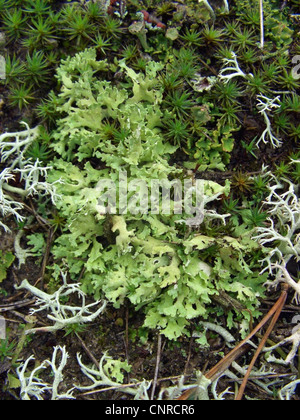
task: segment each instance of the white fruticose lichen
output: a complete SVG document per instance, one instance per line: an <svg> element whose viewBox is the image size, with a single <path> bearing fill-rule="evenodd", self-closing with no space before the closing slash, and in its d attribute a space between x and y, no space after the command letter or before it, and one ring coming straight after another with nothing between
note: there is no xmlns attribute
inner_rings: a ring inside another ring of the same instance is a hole
<svg viewBox="0 0 300 420"><path fill-rule="evenodd" d="M24 160L24 156L27 150L34 141L38 138L40 131L40 127L38 126L32 129L30 129L27 123L23 122L20 123L26 126L26 130L19 132L7 133L3 133L0 137L0 146L1 162L6 162L11 159L10 168L13 169L17 166L22 169L22 163Z"/></svg>
<svg viewBox="0 0 300 420"><path fill-rule="evenodd" d="M276 370L271 366L267 365L263 363L260 368L253 368L250 374L251 381L257 385L261 388L268 394L271 396L274 395L274 387L282 384L281 378L276 377ZM241 366L236 362L232 362L232 368L240 374L240 378L228 370L225 372L225 376L230 377L237 382L242 380L241 378L243 378L247 372L249 366Z"/></svg>
<svg viewBox="0 0 300 420"><path fill-rule="evenodd" d="M51 400L74 399L72 393L74 388L73 388L62 394L59 393L59 387L63 380L63 371L67 363L69 355L64 347L57 346L54 349L51 361L46 359L40 366L34 368L30 373L27 371L29 363L35 359L34 356L30 356L25 362L25 363L17 368L17 372L20 383L20 396L22 400L30 400L33 398L39 400L44 400L43 395L47 390L51 395ZM39 377L42 371L48 368L49 366L52 371L53 382L51 384L44 382L42 378ZM60 363L57 362L58 352L61 352Z"/></svg>
<svg viewBox="0 0 300 420"><path fill-rule="evenodd" d="M287 179L278 180L271 172L266 173L270 178L270 185L268 186L270 193L264 202L265 206L269 207L268 213L271 216L268 218L269 226L265 226L256 228L258 235L254 237L264 248L266 255L262 262L265 267L263 271L269 270L273 278L265 284L271 287L275 287L282 282L286 284L295 291L294 301L298 304L300 303L300 284L299 279L294 278L286 266L293 257L297 265L300 260L300 204L298 196L298 186ZM293 334L275 345L271 347L266 347L265 351L270 352L283 345L291 342L292 348L287 356L285 361L275 359L272 355L268 356L268 360L276 360L276 362L288 364L292 362L296 354L300 344L300 324L293 332ZM299 163L293 159L292 163Z"/></svg>
<svg viewBox="0 0 300 420"><path fill-rule="evenodd" d="M94 366L92 367L86 366L82 361L82 356L79 354L77 354L77 360L80 366L82 371L92 382L92 384L87 386L81 387L82 386L77 386L78 389L88 391L86 390L91 390L102 386L106 386L113 387L120 386L120 383L110 378L105 372L104 367L106 360L111 358L105 354L102 357L99 363L99 367ZM129 389L129 393L132 394L132 390ZM125 392L127 390L122 390Z"/></svg>
<svg viewBox="0 0 300 420"><path fill-rule="evenodd" d="M214 18L216 17L214 9L212 7L208 1L209 0L199 0L197 1L201 4L202 2L203 4L209 11L210 12L212 17Z"/></svg>
<svg viewBox="0 0 300 420"><path fill-rule="evenodd" d="M53 204L55 204L57 197L55 184L61 183L61 180L56 181L55 183L51 184L47 182L40 181L40 178L46 178L48 171L52 169L52 167L44 167L38 159L33 163L30 158L22 162L22 169L18 168L15 168L12 173L9 174L9 168L6 176L10 175L7 180L16 178L14 174L20 174L20 182L24 181L24 188L13 187L7 183L9 182L3 183L2 188L8 193L13 193L19 195L24 198L25 197L31 196L35 195L41 197L48 195L50 195Z"/></svg>
<svg viewBox="0 0 300 420"><path fill-rule="evenodd" d="M20 396L22 400L31 400L31 396L38 400L43 400L42 394L49 389L49 385L45 383L42 379L37 376L42 370L47 367L43 364L35 368L31 372L28 376L27 368L29 363L35 359L32 354L25 362L25 363L17 368L17 373L20 383L21 390L20 391Z"/></svg>
<svg viewBox="0 0 300 420"><path fill-rule="evenodd" d="M193 195L193 194L197 197L201 197L201 200L197 200L197 208L192 210L190 213L187 205L185 200L185 205L187 212L192 214L195 209L196 216L183 220L179 220L175 223L184 223L191 228L200 226L204 220L211 219L217 219L222 220L223 224L226 225L226 219L232 215L230 214L219 214L214 210L204 208L211 202L219 199L227 191L229 191L227 182L224 188L214 182L200 179L198 179L194 182L190 181L186 183L185 199ZM180 204L179 200L176 204Z"/></svg>
<svg viewBox="0 0 300 420"><path fill-rule="evenodd" d="M294 299L298 305L300 302L300 282L295 281L291 276L286 267L285 263L283 261L282 265L277 263L273 265L273 268L278 270L277 273L275 281L276 284L283 282L289 285L296 293Z"/></svg>
<svg viewBox="0 0 300 420"><path fill-rule="evenodd" d="M290 336L284 339L275 345L271 347L267 347L263 350L266 352L270 352L281 346L282 346L288 343L292 343L292 348L285 360L285 364L290 364L294 359L297 354L298 349L300 345L300 325L299 323L298 327L294 333Z"/></svg>
<svg viewBox="0 0 300 420"><path fill-rule="evenodd" d="M14 244L15 255L19 262L19 265L18 263L19 268L24 264L26 263L26 259L29 257L33 256L33 254L29 251L26 250L28 249L23 249L21 246L20 242L22 237L24 233L24 229L20 229L16 235L15 237Z"/></svg>
<svg viewBox="0 0 300 420"><path fill-rule="evenodd" d="M40 179L46 178L47 174L51 167L45 167L38 159L34 162L30 159L25 158L26 151L38 137L40 132L40 128L36 127L32 129L25 123L21 123L26 126L26 130L20 132L6 133L0 135L0 147L1 163L5 162L6 168L0 174L0 215L3 219L13 215L18 222L24 222L24 217L19 212L24 208L23 204L12 197L19 196L23 199L29 196L36 196L40 197L49 196L54 204L58 197L55 184L60 183L61 179L52 184L45 182ZM11 181L15 181L20 176L20 181L25 184L21 187L16 187L11 185ZM0 225L5 231L9 232L10 230L6 223L0 221Z"/></svg>
<svg viewBox="0 0 300 420"><path fill-rule="evenodd" d="M201 4L201 3L208 9L211 14L212 18L215 19L216 17L216 16L215 12L213 8L210 4L208 0L198 0L199 3ZM224 6L224 11L225 13L229 13L229 7L228 0L223 0Z"/></svg>
<svg viewBox="0 0 300 420"><path fill-rule="evenodd" d="M256 143L257 147L262 141L265 145L270 142L273 148L277 148L282 145L282 141L275 136L272 132L271 122L269 118L268 113L269 112L280 107L280 98L278 95L275 99L271 99L261 94L257 96L258 102L257 107L259 111L263 116L266 124L266 128Z"/></svg>
<svg viewBox="0 0 300 420"><path fill-rule="evenodd" d="M280 400L290 400L293 395L295 394L297 386L300 384L300 379L298 379L291 382L285 386L280 390L278 394Z"/></svg>
<svg viewBox="0 0 300 420"><path fill-rule="evenodd" d="M204 375L201 371L196 371L196 379L195 383L191 384L185 384L184 381L185 377L183 376L180 377L177 384L161 390L158 397L158 400L175 400L179 398L184 392L189 390L193 390L193 399L196 400L206 401L207 400L223 400L225 395L231 394L228 387L218 395L217 390L218 380L224 375L222 375L213 382Z"/></svg>
<svg viewBox="0 0 300 420"><path fill-rule="evenodd" d="M40 182L40 178L47 178L48 171L52 169L52 167L46 167L42 166L38 158L36 161L32 163L31 160L27 160L24 165L22 169L16 169L15 171L20 173L21 175L20 181L24 180L25 184L24 191L24 195L27 196L38 195L39 197L49 195L51 198L53 204L55 204L58 197L56 191L55 184L61 182L61 180L51 184L47 182L41 181Z"/></svg>
<svg viewBox="0 0 300 420"><path fill-rule="evenodd" d="M252 239L256 239L259 243L265 247L265 251L268 251L266 256L262 261L265 265L264 271L268 270L272 274L279 271L284 275L285 271L280 268L281 266L283 269L293 256L298 262L300 258L300 237L299 233L300 225L300 206L299 199L297 195L297 186L290 181L285 179L280 181L270 172L267 174L271 177L271 182L269 186L270 194L264 202L264 205L268 207L269 219L268 217L269 226L265 226L256 228L257 235ZM287 187L287 190L283 192L280 191Z"/></svg>
<svg viewBox="0 0 300 420"><path fill-rule="evenodd" d="M113 360L106 354L103 355L99 363L98 367L94 366L90 367L85 365L82 361L81 355L77 353L77 360L84 375L88 377L91 381L91 385L85 386L76 386L76 388L82 391L86 391L93 390L97 388L105 387L114 388L131 395L136 399L149 400L148 392L147 392L151 385L151 381L145 381L134 384L122 385L121 382L113 379L112 375L123 379L123 374L120 373L124 363L117 360Z"/></svg>
<svg viewBox="0 0 300 420"><path fill-rule="evenodd" d="M296 264L300 261L300 204L298 196L298 186L287 179L278 180L271 172L266 173L270 178L270 183L268 187L270 193L263 204L268 207L269 218L267 220L269 225L256 228L257 235L252 238L256 240L263 246L266 254L265 258L261 261L264 266L263 272L267 270L276 278L265 283L270 286L274 287L283 282L289 285L295 292L295 299L298 304L300 301L300 284L298 280L293 279L287 268L288 262L293 258Z"/></svg>
<svg viewBox="0 0 300 420"><path fill-rule="evenodd" d="M24 217L19 213L23 209L23 205L19 202L15 200L5 193L5 187L9 181L14 179L14 175L11 172L9 168L5 168L0 174L0 214L3 219L11 215L14 216L19 223L23 221ZM10 232L9 227L5 223L0 220L0 225L6 232Z"/></svg>
<svg viewBox="0 0 300 420"><path fill-rule="evenodd" d="M37 288L29 284L28 280L23 280L21 284L18 288L25 288L37 297L36 305L40 307L37 309L32 308L31 311L32 314L45 310L52 313L47 315L48 319L54 322L54 325L40 328L31 329L26 331L27 334L34 333L38 331L47 332L54 332L73 324L84 324L94 321L104 310L106 306L106 301L99 301L86 305L86 295L80 288L80 284L67 284L67 273L61 273L63 280L63 284L57 291L52 294L48 294ZM74 306L61 303L72 294L76 294L81 301L81 306ZM97 311L91 313L91 308L101 304Z"/></svg>
<svg viewBox="0 0 300 420"><path fill-rule="evenodd" d="M120 372L124 363L117 360L113 360L105 354L102 356L98 367L93 366L91 367L87 366L82 362L81 355L77 353L77 359L82 371L84 375L88 377L92 383L87 386L77 386L75 387L81 391L101 390L104 386L106 390L113 389L133 396L135 400L150 400L149 391L152 381L135 382L128 384L122 384L111 377L111 372L115 371ZM224 395L230 393L228 388L220 394L218 395L216 391L216 388L219 378L213 382L199 371L196 374L196 381L191 384L185 384L184 381L185 377L181 376L175 385L166 388L162 388L156 400L175 400L185 391L193 389L194 398L200 400L210 400L209 389L212 385L212 399L218 400L223 399ZM106 362L111 362L113 366L107 367Z"/></svg>
<svg viewBox="0 0 300 420"><path fill-rule="evenodd" d="M204 321L200 323L205 329L206 330L210 330L215 332L222 336L226 343L230 345L231 343L235 342L235 339L226 329L219 325L209 322L204 322ZM193 332L193 337L201 337L203 334L204 333Z"/></svg>
<svg viewBox="0 0 300 420"><path fill-rule="evenodd" d="M246 78L249 76L253 76L250 74L248 75L242 71L237 60L237 56L232 50L231 54L232 58L224 58L223 60L224 62L227 67L223 68L219 74L218 76L224 83L228 83L232 78L239 77Z"/></svg>

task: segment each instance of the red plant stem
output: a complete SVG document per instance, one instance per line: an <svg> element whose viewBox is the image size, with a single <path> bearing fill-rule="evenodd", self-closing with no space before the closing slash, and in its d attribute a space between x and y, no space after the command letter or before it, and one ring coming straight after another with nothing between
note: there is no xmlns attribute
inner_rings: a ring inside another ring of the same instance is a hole
<svg viewBox="0 0 300 420"><path fill-rule="evenodd" d="M164 28L162 29L166 28L166 25L162 23L159 19L154 16L150 14L145 10L141 10L141 12L144 16L144 21L150 23L155 24L157 27Z"/></svg>

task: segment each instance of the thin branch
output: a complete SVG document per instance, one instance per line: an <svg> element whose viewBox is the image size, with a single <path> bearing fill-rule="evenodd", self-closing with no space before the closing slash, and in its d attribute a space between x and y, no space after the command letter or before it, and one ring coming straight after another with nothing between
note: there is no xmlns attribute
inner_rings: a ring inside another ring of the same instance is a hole
<svg viewBox="0 0 300 420"><path fill-rule="evenodd" d="M264 47L264 15L263 0L259 0L260 12L260 31L261 35L260 42L260 48L263 49Z"/></svg>
<svg viewBox="0 0 300 420"><path fill-rule="evenodd" d="M287 298L287 294L288 286L284 285L282 293L280 297L272 309L276 308L273 318L255 353L248 368L247 372L242 383L237 396L235 400L241 400L243 396L249 377L252 370L256 361L265 345L269 336L271 333L280 315L285 304Z"/></svg>
<svg viewBox="0 0 300 420"><path fill-rule="evenodd" d="M40 280L41 289L44 290L44 278L46 270L46 266L47 266L50 254L51 247L54 239L54 230L55 229L51 228L50 229L47 236L47 241L46 248L43 259L42 264L40 276L39 280Z"/></svg>
<svg viewBox="0 0 300 420"><path fill-rule="evenodd" d="M15 303L3 305L0 305L0 313L14 310L20 308L33 305L36 301L36 298L32 299L26 299Z"/></svg>
<svg viewBox="0 0 300 420"><path fill-rule="evenodd" d="M153 400L157 384L159 368L161 358L162 340L162 336L160 333L158 336L157 355L156 362L155 373L153 381L152 389L151 394L151 400Z"/></svg>
<svg viewBox="0 0 300 420"><path fill-rule="evenodd" d="M287 296L287 286L284 284L284 288L277 302L273 306L267 314L262 320L244 340L242 341L232 350L204 376L212 382L217 380L229 367L232 363L249 350L249 342L256 333L274 316L273 321L277 322L277 319L281 312L286 300ZM192 396L196 392L198 387L196 386L191 388L184 392L177 400L186 400ZM266 343L264 341L263 345Z"/></svg>
<svg viewBox="0 0 300 420"><path fill-rule="evenodd" d="M95 357L91 352L86 345L84 341L79 335L77 332L75 332L76 336L81 344L81 345L89 357L91 361L96 365L94 366L99 366L99 363Z"/></svg>

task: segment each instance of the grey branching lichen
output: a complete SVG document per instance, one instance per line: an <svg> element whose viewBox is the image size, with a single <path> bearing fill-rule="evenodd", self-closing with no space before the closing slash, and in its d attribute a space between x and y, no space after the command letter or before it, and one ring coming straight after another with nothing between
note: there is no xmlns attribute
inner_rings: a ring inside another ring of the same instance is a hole
<svg viewBox="0 0 300 420"><path fill-rule="evenodd" d="M20 132L6 133L0 135L0 148L1 162L7 164L0 174L0 216L2 216L3 221L0 220L0 226L9 233L10 229L4 221L9 216L14 216L18 222L23 222L25 218L20 212L24 207L21 201L30 196L40 197L49 196L54 205L58 197L55 184L62 182L58 180L54 184L44 181L51 167L45 167L38 159L34 162L30 159L25 159L25 153L32 144L38 137L41 129L38 127L31 129L26 123L22 123L26 126L26 130ZM10 181L14 181L18 175L20 178L20 182L24 181L24 187L15 187L10 184ZM20 197L20 202L12 198L11 194Z"/></svg>
<svg viewBox="0 0 300 420"><path fill-rule="evenodd" d="M29 128L28 124L24 122L20 123L26 126L26 130L18 132L9 133L5 133L0 135L0 144L1 162L7 162L12 170L17 167L19 168L23 168L23 163L25 160L25 154L28 149L33 142L38 138L40 129L39 127Z"/></svg>
<svg viewBox="0 0 300 420"><path fill-rule="evenodd" d="M271 99L263 95L258 95L257 98L258 100L257 107L259 111L263 116L266 124L266 128L256 143L257 147L262 142L266 145L269 141L274 149L282 146L282 141L275 136L272 131L271 122L269 118L268 113L275 109L280 108L280 95L273 99Z"/></svg>
<svg viewBox="0 0 300 420"><path fill-rule="evenodd" d="M300 226L300 205L297 190L298 186L286 179L278 180L270 171L268 174L271 179L269 187L270 193L264 203L268 207L269 219L268 217L269 226L258 227L256 230L258 234L253 239L257 240L265 249L266 255L262 262L265 267L263 271L269 270L270 274L275 275L275 280L271 280L265 283L271 287L275 287L280 283L284 282L290 286L295 292L295 299L298 304L300 300L300 285L298 280L294 279L287 269L287 264L293 257L297 263L300 259L300 236L299 232Z"/></svg>
<svg viewBox="0 0 300 420"><path fill-rule="evenodd" d="M20 396L22 400L29 400L33 399L40 400L44 400L43 395L48 392L51 394L51 400L74 399L73 394L73 388L64 393L59 393L59 385L64 381L63 372L69 356L65 347L56 346L54 349L51 360L46 360L40 365L36 367L29 373L28 368L29 363L34 360L34 356L30 356L25 362L25 363L17 368L17 372L20 383ZM52 384L44 382L42 378L39 377L42 371L43 371L49 367L51 368L53 380ZM59 352L60 354L60 363L59 360Z"/></svg>
<svg viewBox="0 0 300 420"><path fill-rule="evenodd" d="M224 62L227 67L223 68L220 72L219 75L219 79L223 81L224 83L228 83L232 78L238 77L247 78L247 74L242 71L237 60L237 56L233 51L231 54L232 57L229 59L227 58L223 59Z"/></svg>
<svg viewBox="0 0 300 420"><path fill-rule="evenodd" d="M24 288L37 297L36 305L40 307L37 309L32 308L31 311L32 314L46 310L51 312L47 316L49 320L53 321L55 325L39 328L31 329L26 331L27 334L34 333L38 331L49 332L53 332L64 328L73 324L83 324L91 322L97 318L104 310L107 302L99 301L86 305L86 294L81 289L79 284L67 284L67 274L61 272L63 280L63 284L57 291L52 294L48 294L37 288L29 284L28 280L24 280L18 288ZM70 297L72 294L76 294L81 301L81 306L73 306L63 303L65 299ZM91 309L100 304L101 305L96 311L92 312Z"/></svg>
<svg viewBox="0 0 300 420"><path fill-rule="evenodd" d="M291 382L282 388L279 392L279 396L280 400L290 400L293 395L295 394L297 386L300 384L300 379L298 379Z"/></svg>
<svg viewBox="0 0 300 420"><path fill-rule="evenodd" d="M281 346L285 345L288 343L292 343L292 348L286 358L285 361L286 364L290 364L293 361L297 354L298 349L300 345L300 324L295 328L295 332L290 336L284 339L275 345L270 347L266 347L263 351L270 352L276 349Z"/></svg>
<svg viewBox="0 0 300 420"><path fill-rule="evenodd" d="M82 371L91 381L91 385L83 387L79 385L75 387L81 391L99 390L103 387L110 389L115 389L126 394L133 396L135 400L150 400L149 390L153 381L145 381L139 382L133 380L131 384L126 384L122 385L124 377L122 370L129 371L129 367L127 363L112 359L105 354L101 359L98 367L87 367L82 361L79 353L77 359ZM211 400L210 389L211 386L212 399L217 400L223 399L223 396L228 393L228 389L218 395L216 389L218 380L213 382L206 378L200 371L196 373L196 381L191 384L184 384L184 376L181 377L175 385L166 388L162 388L158 396L157 400L173 400L178 398L183 392L192 388L195 390L194 398L200 400Z"/></svg>
<svg viewBox="0 0 300 420"><path fill-rule="evenodd" d="M140 383L135 386L131 386L127 387L122 385L124 377L122 370L129 372L131 367L126 362L122 362L118 360L114 360L106 354L103 355L99 363L98 367L93 366L93 367L86 366L82 361L82 358L80 354L77 354L77 360L80 366L83 373L91 380L92 384L84 387L78 385L76 388L82 391L86 391L91 390L98 388L104 387L119 388L125 393L129 394L135 397L137 394L141 396L140 393ZM151 384L151 380L150 382L142 384L148 389Z"/></svg>
<svg viewBox="0 0 300 420"><path fill-rule="evenodd" d="M10 197L5 191L5 188L7 188L9 181L14 179L14 175L11 172L9 168L5 168L0 174L0 213L3 219L3 221L0 220L0 225L6 232L10 232L10 228L4 223L4 219L9 216L14 216L17 222L21 222L25 219L19 212L23 209L23 205L19 202Z"/></svg>
<svg viewBox="0 0 300 420"><path fill-rule="evenodd" d="M279 181L273 174L269 172L271 179L269 187L270 193L264 203L268 207L269 219L269 227L257 227L257 234L253 239L259 240L259 243L267 248L268 252L262 263L266 264L265 270L269 270L270 274L274 272L274 268L278 269L278 264L282 264L286 265L293 256L298 260L300 259L300 237L299 233L300 225L300 205L296 190L297 186L290 181L285 179ZM289 187L285 190L286 184Z"/></svg>
<svg viewBox="0 0 300 420"><path fill-rule="evenodd" d="M213 8L209 2L207 1L209 0L198 0L199 3L204 5L209 11L213 19L215 19L216 18L216 14ZM227 0L223 0L223 4L224 10L225 13L229 13L229 5Z"/></svg>

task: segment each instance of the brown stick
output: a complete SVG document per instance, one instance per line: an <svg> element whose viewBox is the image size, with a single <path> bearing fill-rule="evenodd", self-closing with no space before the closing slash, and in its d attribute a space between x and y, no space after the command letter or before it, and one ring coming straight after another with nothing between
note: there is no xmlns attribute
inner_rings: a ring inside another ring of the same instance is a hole
<svg viewBox="0 0 300 420"><path fill-rule="evenodd" d="M251 372L258 357L264 347L266 342L274 327L281 313L287 298L287 294L288 286L285 284L282 292L280 297L272 309L276 309L272 320L256 351L251 361L236 398L236 400L241 400Z"/></svg>
<svg viewBox="0 0 300 420"><path fill-rule="evenodd" d="M48 233L46 248L45 253L43 259L40 276L39 278L41 287L40 285L41 290L44 290L44 278L46 270L46 266L47 266L50 254L51 247L54 239L54 231L51 227Z"/></svg>
<svg viewBox="0 0 300 420"><path fill-rule="evenodd" d="M274 317L268 329L266 335L270 329L269 335L263 337L263 340L257 350L260 348L259 353L254 355L253 360L253 366L257 358L273 328L282 310L286 300L287 296L288 285L284 284L282 293L277 301L266 315L262 320L244 340L242 341L219 362L205 375L208 380L209 378L212 382L219 378L225 370L227 370L231 363L247 351L249 350L249 346L245 347L250 339L274 316ZM188 390L183 393L178 399L181 400L186 400L190 398L197 389L197 385L195 387ZM251 370L246 375L244 379L245 383L243 386L246 386L247 381ZM242 386L240 391L242 395L243 390Z"/></svg>
<svg viewBox="0 0 300 420"><path fill-rule="evenodd" d="M91 361L95 364L96 367L99 367L99 362L88 348L85 343L83 339L80 337L78 333L76 333L76 335L78 339L81 344L81 345L89 357Z"/></svg>
<svg viewBox="0 0 300 420"><path fill-rule="evenodd" d="M35 304L36 298L33 299L26 299L15 303L4 305L0 305L0 313L14 310L20 308Z"/></svg>
<svg viewBox="0 0 300 420"><path fill-rule="evenodd" d="M158 337L157 354L155 372L152 388L151 395L150 399L153 400L154 398L155 390L157 385L159 369L160 362L161 358L162 344L162 335L160 334L159 333Z"/></svg>

